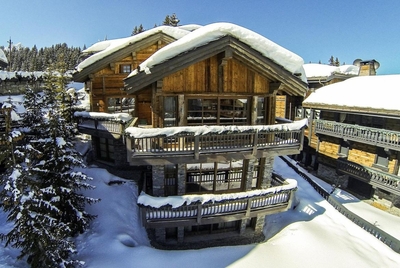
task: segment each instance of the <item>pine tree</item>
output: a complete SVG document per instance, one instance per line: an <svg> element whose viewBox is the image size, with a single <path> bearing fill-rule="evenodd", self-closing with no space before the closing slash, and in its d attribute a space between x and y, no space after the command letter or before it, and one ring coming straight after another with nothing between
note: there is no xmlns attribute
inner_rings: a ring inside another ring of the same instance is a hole
<svg viewBox="0 0 400 268"><path fill-rule="evenodd" d="M335 62L334 64L334 58L332 55L329 60L329 64L330 66L334 66Z"/></svg>
<svg viewBox="0 0 400 268"><path fill-rule="evenodd" d="M164 20L162 24L165 25L176 27L177 27L180 21L177 17L175 13L171 14L173 15L167 15Z"/></svg>
<svg viewBox="0 0 400 268"><path fill-rule="evenodd" d="M177 17L175 13L173 13L170 17L170 26L177 27L180 21Z"/></svg>
<svg viewBox="0 0 400 268"><path fill-rule="evenodd" d="M21 249L20 258L27 257L31 267L69 267L81 264L79 260L72 260L71 255L76 252L72 237L86 229L93 216L84 211L84 205L98 201L78 193L82 189L90 189L94 188L87 182L91 179L81 172L74 171L74 168L83 166L83 160L73 147L71 130L65 122L60 107L60 96L65 88L59 88L65 82L62 76L52 70L48 70L45 82L45 88L42 105L47 108L38 111L29 106L23 120L35 120L31 127L36 131L35 135L27 135L24 143L18 145L15 150L9 146L9 154L13 156L9 158L7 171L2 177L1 205L8 214L8 220L14 222L14 228L8 233L0 237L8 244ZM28 91L26 99L37 100L37 96Z"/></svg>
<svg viewBox="0 0 400 268"><path fill-rule="evenodd" d="M338 58L336 56L334 65L338 67L339 65L340 67L340 62Z"/></svg>
<svg viewBox="0 0 400 268"><path fill-rule="evenodd" d="M168 15L167 14L162 24L165 25L170 25L171 21L170 20L170 16Z"/></svg>
<svg viewBox="0 0 400 268"><path fill-rule="evenodd" d="M132 32L131 36L133 36L137 34L145 31L145 30L142 24L140 24L139 27L135 26L133 31Z"/></svg>

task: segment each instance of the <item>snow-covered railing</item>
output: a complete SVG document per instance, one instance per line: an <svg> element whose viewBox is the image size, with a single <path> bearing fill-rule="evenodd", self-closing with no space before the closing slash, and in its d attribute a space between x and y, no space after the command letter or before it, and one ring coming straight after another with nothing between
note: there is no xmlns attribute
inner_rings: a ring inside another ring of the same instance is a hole
<svg viewBox="0 0 400 268"><path fill-rule="evenodd" d="M349 174L353 176L357 177L366 181L370 184L383 190L388 191L396 195L400 195L400 177L375 169L367 167L344 160L338 158L337 163L337 170L343 173Z"/></svg>
<svg viewBox="0 0 400 268"><path fill-rule="evenodd" d="M262 190L255 190L244 192L225 194L186 195L182 196L156 197L150 196L142 192L138 199L138 203L141 209L143 224L148 227L153 227L167 222L182 221L200 224L208 218L238 215L245 217L250 217L258 213L274 213L287 210L291 205L294 191L298 188L295 180L287 180L285 185L283 185Z"/></svg>
<svg viewBox="0 0 400 268"><path fill-rule="evenodd" d="M78 126L81 132L84 132L84 129L96 130L100 131L104 131L112 133L121 134L124 132L125 128L130 127L137 121L137 118L132 118L129 114L123 113L110 114L106 113L94 112L75 112L74 116L78 121Z"/></svg>
<svg viewBox="0 0 400 268"><path fill-rule="evenodd" d="M183 155L181 154L193 155L197 159L201 153L207 153L247 151L253 151L254 153L258 150L274 147L287 146L295 147L300 151L302 147L304 132L304 128L306 121L301 122L277 125L261 126L254 126L208 127L204 126L200 127L182 127L158 129L152 129L130 128L126 130L128 140L131 142L130 147L132 148L133 156L170 155Z"/></svg>
<svg viewBox="0 0 400 268"><path fill-rule="evenodd" d="M375 225L367 221L350 211L333 197L329 195L328 202L338 211L360 227L375 237L388 246L393 250L398 253L400 253L400 241L394 237L387 233L382 230Z"/></svg>
<svg viewBox="0 0 400 268"><path fill-rule="evenodd" d="M315 120L315 130L318 135L319 133L355 141L368 144L379 146L386 148L398 150L400 149L400 132L382 129L343 123L331 121L321 120Z"/></svg>
<svg viewBox="0 0 400 268"><path fill-rule="evenodd" d="M338 211L353 222L388 246L393 250L398 253L400 253L400 241L394 237L387 233L382 230L375 225L365 220L357 215L353 213L344 206L333 197L330 193L317 183L309 176L305 173L299 170L300 169L284 157L280 157L302 177L311 184L312 187Z"/></svg>

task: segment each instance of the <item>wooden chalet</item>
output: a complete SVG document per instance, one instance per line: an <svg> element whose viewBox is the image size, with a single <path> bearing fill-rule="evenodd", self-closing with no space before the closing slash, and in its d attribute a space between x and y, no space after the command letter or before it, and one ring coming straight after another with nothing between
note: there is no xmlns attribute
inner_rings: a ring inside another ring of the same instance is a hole
<svg viewBox="0 0 400 268"><path fill-rule="evenodd" d="M400 75L385 75L375 76L375 70L367 71L365 65L369 68L376 68L376 61L363 61L360 67L360 76L352 78L342 82L323 87L314 92L303 102L303 106L307 111L310 121L309 130L313 130L308 134L309 146L316 151L308 150L304 155L303 162L317 170L319 176L334 184L367 198L374 198L386 206L399 205L398 198L400 194L400 175L399 170L400 148L400 112L397 101L392 97L398 95L398 86L400 82Z"/></svg>
<svg viewBox="0 0 400 268"><path fill-rule="evenodd" d="M250 231L251 236L262 234L265 215L287 210L291 204L297 186L273 173L273 161L276 156L298 154L303 146L303 135L307 120L288 124L276 124L276 95L285 95L290 103L300 103L307 91L301 58L253 32L233 24L219 23L202 27L169 44L164 45L141 63L132 64L132 72L117 84L116 90L107 88L109 75L87 76L93 103L124 95L134 98L134 111L131 122L124 126L121 138L126 144L125 162L134 167L148 167L140 184L144 186L138 200L144 226L154 233L156 242L162 244L172 240L185 243L195 234L212 234L230 231L242 236ZM95 137L100 129L83 130ZM178 205L170 203L171 198L184 200ZM97 104L93 104L93 111L109 111L99 109ZM270 50L278 51L274 56L267 55ZM294 117L294 109L284 112ZM104 68L111 73L109 62ZM96 76L100 83L95 83ZM127 58L132 61L130 53Z"/></svg>

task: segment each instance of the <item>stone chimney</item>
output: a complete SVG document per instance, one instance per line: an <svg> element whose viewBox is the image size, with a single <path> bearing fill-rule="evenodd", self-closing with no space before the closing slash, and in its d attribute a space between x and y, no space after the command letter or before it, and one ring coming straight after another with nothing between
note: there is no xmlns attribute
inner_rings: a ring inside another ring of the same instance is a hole
<svg viewBox="0 0 400 268"><path fill-rule="evenodd" d="M367 76L376 75L376 70L379 68L380 64L375 60L366 60L356 59L352 64L359 67L359 71L358 75L361 76Z"/></svg>

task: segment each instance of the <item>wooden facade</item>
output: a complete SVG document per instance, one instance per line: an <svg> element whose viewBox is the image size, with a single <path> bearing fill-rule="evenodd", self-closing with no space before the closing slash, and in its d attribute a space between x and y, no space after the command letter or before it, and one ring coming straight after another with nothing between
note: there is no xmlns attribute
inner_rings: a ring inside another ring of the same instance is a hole
<svg viewBox="0 0 400 268"><path fill-rule="evenodd" d="M131 48L139 48L132 52L126 51L118 57L114 54L94 65L102 68L87 67L84 74L79 72L75 77L78 81L84 81L91 95L92 111L101 112L110 112L110 99L134 98L134 110L129 112L134 120L121 125L121 133L111 133L112 137L122 139L126 145L125 155L126 163L133 167L148 167L139 182L145 194L163 199L172 196L212 194L218 196L228 193L248 192L288 184L283 180L273 179L272 169L274 156L298 154L303 146L304 125L288 129L275 127L277 95L286 96L285 102L300 103L307 90L307 86L297 74L293 74L275 62L232 36L227 35L199 47L191 48L152 67L150 72L141 71L137 66L154 52L169 44L163 38L150 44L146 38L140 43L150 45L132 44ZM193 205L186 204L176 210L167 205L157 209L139 202L144 225L153 231L158 243L165 243L170 237L183 243L185 235L198 231L217 232L228 229L243 235L246 228L253 228L253 234L261 235L265 215L286 210L290 207L295 187L287 190L274 197L269 195L256 196L239 201L242 209L227 209L239 205L235 198L226 198L209 213L209 205L196 204L196 216L193 211ZM88 128L82 122L80 130L95 137L105 137L100 133L104 123L97 122ZM129 76L118 72L127 62L138 71L136 75ZM203 126L218 127L219 131L210 130L203 134L196 134ZM284 110L282 118L294 117L294 110L289 107ZM144 131L155 134L135 135ZM107 148L107 142L97 148ZM173 129L175 134L164 134ZM117 154L115 148L111 154ZM223 207L227 207L222 211L218 210Z"/></svg>

